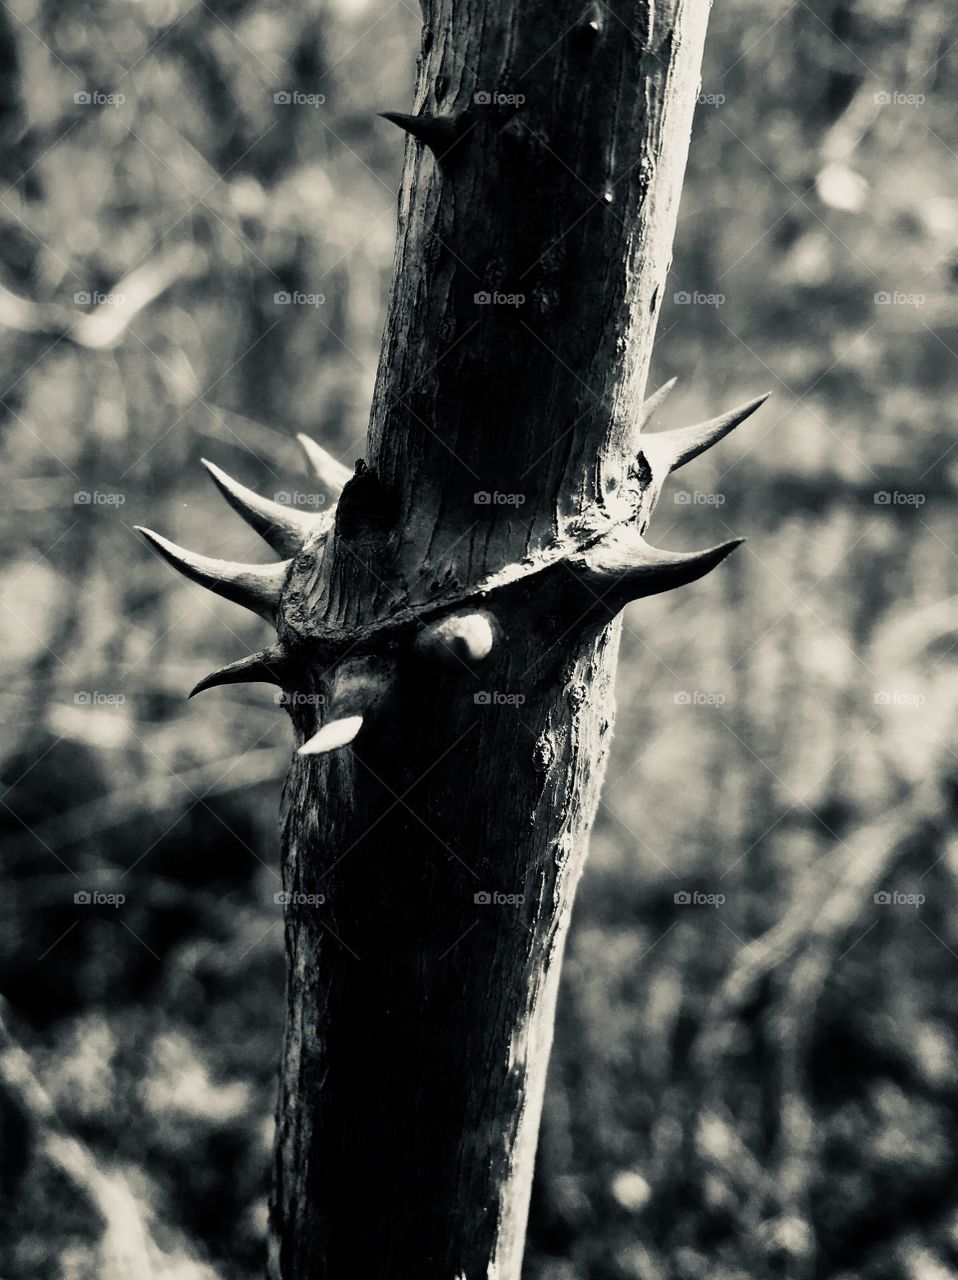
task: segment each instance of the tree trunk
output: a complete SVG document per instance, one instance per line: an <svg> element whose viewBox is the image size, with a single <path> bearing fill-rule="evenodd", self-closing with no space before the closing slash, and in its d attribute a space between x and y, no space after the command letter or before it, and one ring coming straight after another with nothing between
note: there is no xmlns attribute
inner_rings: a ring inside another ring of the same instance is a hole
<svg viewBox="0 0 958 1280"><path fill-rule="evenodd" d="M619 610L627 601L691 581L716 565L735 543L687 556L654 551L642 537L664 477L742 420L755 404L704 425L640 440L641 398L669 259L705 35L708 0L618 0L582 10L582 1L436 0L426 7L415 116L389 116L408 131L394 285L371 417L367 463L358 464L332 515L316 523L264 502L212 469L226 496L289 561L270 569L209 562L151 536L158 550L191 576L277 620L280 644L202 682L271 678L284 686L299 745L283 802L288 1009L279 1103L270 1271L279 1280L518 1280L563 946L610 740ZM321 478L337 489L345 478L319 447L307 442Z"/></svg>
<svg viewBox="0 0 958 1280"><path fill-rule="evenodd" d="M399 653L396 674L351 750L295 763L286 798L286 888L326 902L288 908L289 989L274 1208L282 1278L518 1279L563 946L609 743L618 628L588 597L538 591L535 576L494 610L492 653L480 660L454 638L449 663ZM401 606L416 614L553 545L568 523L628 484L656 314L664 287L700 69L708 4L620 3L583 14L581 0L542 6L462 0L426 12L416 103L418 114L439 117L408 140L394 285L370 424L368 494L345 546L327 542L322 594L304 582L305 629L362 631ZM309 664L321 671L340 656L332 649Z"/></svg>

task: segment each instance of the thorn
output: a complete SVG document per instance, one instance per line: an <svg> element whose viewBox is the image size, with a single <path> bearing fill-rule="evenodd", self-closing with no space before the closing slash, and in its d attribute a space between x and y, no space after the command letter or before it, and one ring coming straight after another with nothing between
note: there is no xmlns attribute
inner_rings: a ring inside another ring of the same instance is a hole
<svg viewBox="0 0 958 1280"><path fill-rule="evenodd" d="M240 605L257 613L269 621L274 621L290 561L269 565L243 564L206 557L186 550L146 528L136 526L137 531L143 535L155 551L173 567L189 579Z"/></svg>
<svg viewBox="0 0 958 1280"><path fill-rule="evenodd" d="M429 147L438 158L442 159L458 139L460 134L458 122L454 117L427 114L415 115L393 112L381 112L381 117L409 133L418 141Z"/></svg>
<svg viewBox="0 0 958 1280"><path fill-rule="evenodd" d="M614 534L599 543L585 556L584 567L599 595L619 594L626 602L665 592L691 583L706 575L726 558L744 539L734 539L699 552L686 553L666 551L649 545L633 526L620 526ZM618 594L614 590L616 586L622 587Z"/></svg>
<svg viewBox="0 0 958 1280"><path fill-rule="evenodd" d="M757 410L769 398L770 391L724 415L699 424L666 432L654 433L641 439L641 448L655 472L662 476L683 466L716 443Z"/></svg>
<svg viewBox="0 0 958 1280"><path fill-rule="evenodd" d="M277 553L287 557L296 555L315 526L314 520L305 513L264 498L235 480L210 461L204 458L202 463L229 504Z"/></svg>
<svg viewBox="0 0 958 1280"><path fill-rule="evenodd" d="M269 683L282 687L282 668L286 658L283 651L277 648L271 648L254 653L227 665L206 676L193 687L188 696L192 698L198 694L213 687L239 683L253 683L262 682Z"/></svg>
<svg viewBox="0 0 958 1280"><path fill-rule="evenodd" d="M352 478L353 472L309 436L299 433L297 438L307 457L316 477L333 498L337 498L348 481Z"/></svg>
<svg viewBox="0 0 958 1280"><path fill-rule="evenodd" d="M677 383L677 375L666 382L643 403L640 418L640 429L644 427L659 410L668 398Z"/></svg>
<svg viewBox="0 0 958 1280"><path fill-rule="evenodd" d="M495 625L490 614L484 611L469 611L449 614L436 621L427 623L416 637L415 647L423 655L437 658L443 661L477 662L488 656L495 642Z"/></svg>
<svg viewBox="0 0 958 1280"><path fill-rule="evenodd" d="M363 716L356 715L328 722L299 748L298 754L305 756L321 754L341 747L353 741L363 724Z"/></svg>

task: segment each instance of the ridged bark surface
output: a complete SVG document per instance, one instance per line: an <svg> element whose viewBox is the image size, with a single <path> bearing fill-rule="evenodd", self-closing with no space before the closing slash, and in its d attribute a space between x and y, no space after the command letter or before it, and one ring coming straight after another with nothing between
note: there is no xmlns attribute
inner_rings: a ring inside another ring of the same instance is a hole
<svg viewBox="0 0 958 1280"><path fill-rule="evenodd" d="M708 4L643 2L520 4L512 0L443 0L427 10L415 112L446 117L441 157L408 137L395 277L371 419L367 473L347 486L334 527L308 543L286 586L279 629L295 672L293 716L300 742L315 730L314 702L330 695L332 668L374 652L389 678L351 747L294 762L285 796L285 886L294 899L287 908L288 1019L279 1104L271 1271L288 1280L518 1280L562 949L608 748L618 633L607 612L535 579L487 598L497 640L484 660L433 661L397 637L383 653L362 636L400 604L416 612L542 550L633 483L639 409L668 263L698 81ZM521 896L516 903L476 902L479 893ZM476 493L510 497L477 503Z"/></svg>

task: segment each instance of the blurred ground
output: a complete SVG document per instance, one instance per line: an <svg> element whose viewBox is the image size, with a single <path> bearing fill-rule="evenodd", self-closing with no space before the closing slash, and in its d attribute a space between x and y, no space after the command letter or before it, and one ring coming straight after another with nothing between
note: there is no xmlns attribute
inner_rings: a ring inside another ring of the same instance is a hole
<svg viewBox="0 0 958 1280"><path fill-rule="evenodd" d="M958 333L958 142L953 99L958 31L942 0L843 3L725 0L714 12L670 284L651 384L681 376L659 424L692 422L772 388L775 397L755 420L675 479L656 516L656 544L694 548L743 532L751 541L712 578L627 614L613 760L569 948L531 1220L529 1280L632 1280L794 1276L930 1279L958 1276L958 952L955 711L958 703L954 411ZM130 532L138 520L209 553L256 559L255 540L224 512L197 462L205 453L265 494L300 494L295 431L308 430L348 462L361 453L391 266L403 138L374 113L410 105L419 23L413 0L308 0L292 9L260 1L106 0L94 6L18 0L0 11L0 372L4 505L0 515L2 777L0 986L11 1043L0 1043L0 1275L12 1280L105 1276L107 1253L123 1275L243 1280L260 1274L283 976L275 820L289 731L265 689L231 689L186 707L182 694L204 672L261 644L261 625L164 571ZM149 1238L112 1238L127 1194L142 1205ZM113 299L119 293L144 303L127 325ZM92 891L125 896L122 906L73 901Z"/></svg>

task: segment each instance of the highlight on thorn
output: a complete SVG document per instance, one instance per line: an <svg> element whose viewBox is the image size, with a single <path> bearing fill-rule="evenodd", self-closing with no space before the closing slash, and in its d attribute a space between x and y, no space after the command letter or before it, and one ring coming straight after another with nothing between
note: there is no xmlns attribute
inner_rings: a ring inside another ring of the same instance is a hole
<svg viewBox="0 0 958 1280"><path fill-rule="evenodd" d="M675 589L698 580L720 564L744 539L736 538L699 552L684 553L662 550L649 544L634 525L621 525L586 552L576 566L586 585L600 598L618 605Z"/></svg>
<svg viewBox="0 0 958 1280"><path fill-rule="evenodd" d="M296 436L316 477L331 496L336 499L353 475L353 471L341 462L309 436L300 433Z"/></svg>
<svg viewBox="0 0 958 1280"><path fill-rule="evenodd" d="M416 637L415 646L418 652L446 663L458 664L481 661L490 653L495 642L497 628L491 614L483 609L455 612L425 624Z"/></svg>
<svg viewBox="0 0 958 1280"><path fill-rule="evenodd" d="M641 451L646 457L654 473L661 477L681 467L717 443L750 416L765 403L771 392L767 392L723 415L695 425L641 437Z"/></svg>
<svg viewBox="0 0 958 1280"><path fill-rule="evenodd" d="M355 715L328 722L298 749L298 755L307 756L322 754L343 747L354 740L363 724L363 716Z"/></svg>
<svg viewBox="0 0 958 1280"><path fill-rule="evenodd" d="M216 465L204 458L201 462L228 503L267 543L272 549L285 557L296 556L315 525L314 518L302 511L282 505L262 497L230 476Z"/></svg>
<svg viewBox="0 0 958 1280"><path fill-rule="evenodd" d="M136 525L137 531L145 538L153 550L179 572L196 583L258 614L268 621L275 622L281 593L291 561L268 565L245 564L215 559L191 552L146 528Z"/></svg>

